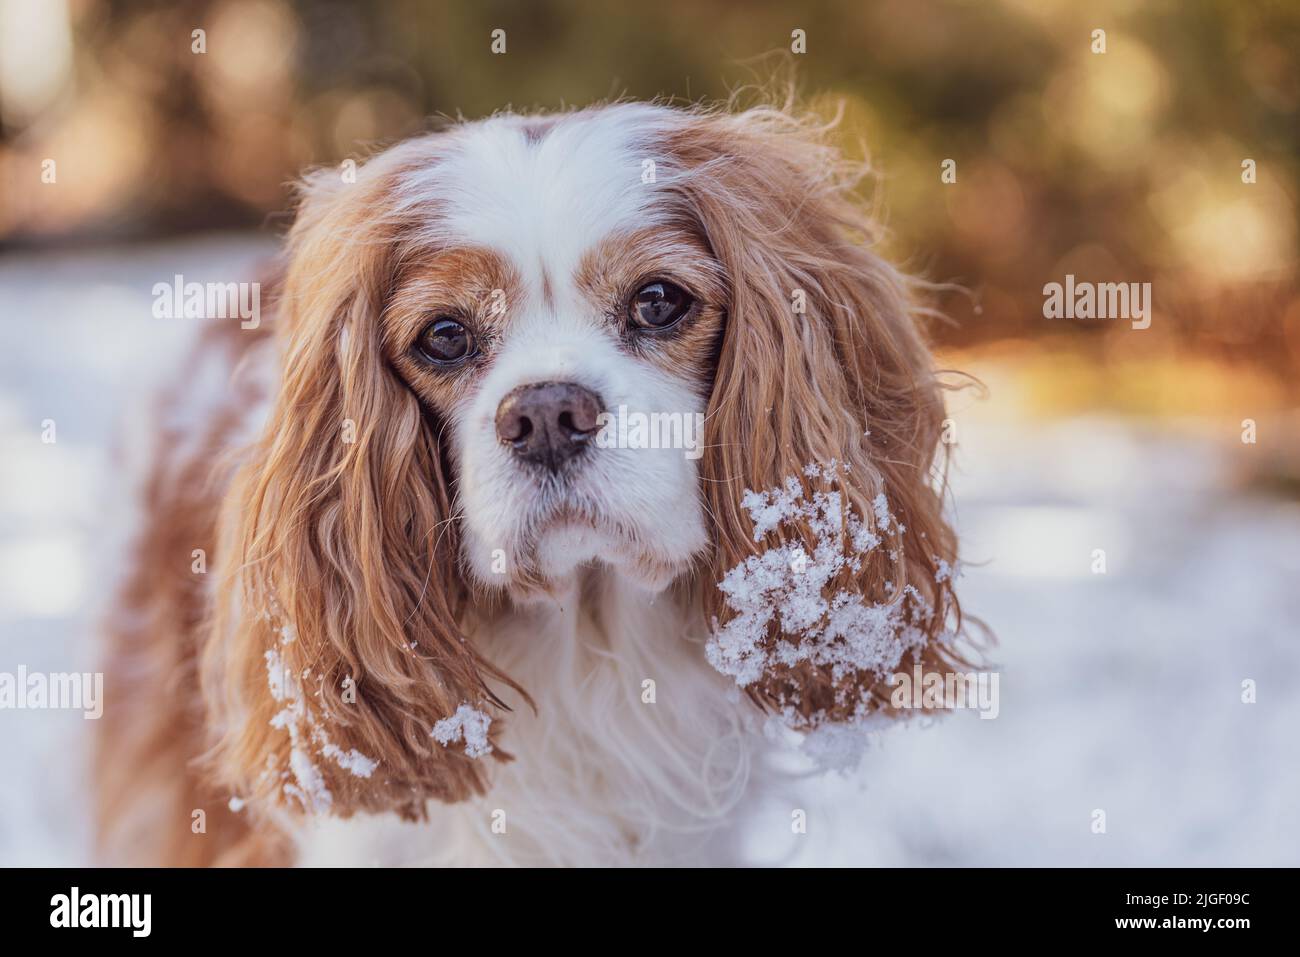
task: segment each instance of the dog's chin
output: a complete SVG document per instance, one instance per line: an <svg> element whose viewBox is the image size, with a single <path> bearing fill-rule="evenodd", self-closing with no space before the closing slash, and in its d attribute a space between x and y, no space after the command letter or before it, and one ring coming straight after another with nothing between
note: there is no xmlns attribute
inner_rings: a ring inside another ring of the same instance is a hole
<svg viewBox="0 0 1300 957"><path fill-rule="evenodd" d="M535 566L552 587L565 588L574 585L582 569L594 566L604 567L634 584L654 593L664 590L684 569L681 564L668 561L639 546L626 536L600 522L594 522L584 518L574 517L558 519L539 535L535 548Z"/></svg>
<svg viewBox="0 0 1300 957"><path fill-rule="evenodd" d="M514 602L526 604L563 599L577 587L584 572L591 568L606 571L651 594L659 594L691 566L692 555L685 555L678 559L658 553L638 540L638 536L616 520L592 516L575 509L560 508L549 515L545 521L537 523L511 554L505 555L493 575L477 575L486 585L503 589Z"/></svg>

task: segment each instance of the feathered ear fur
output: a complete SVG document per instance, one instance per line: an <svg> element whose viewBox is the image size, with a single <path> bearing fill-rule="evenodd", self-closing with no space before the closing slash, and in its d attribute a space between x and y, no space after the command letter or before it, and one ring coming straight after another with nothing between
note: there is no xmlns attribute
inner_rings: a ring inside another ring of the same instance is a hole
<svg viewBox="0 0 1300 957"><path fill-rule="evenodd" d="M927 672L964 665L952 643L962 624L950 576L957 557L954 534L942 515L942 478L934 468L945 408L908 280L871 250L874 223L851 195L860 173L825 142L825 129L798 122L788 111L760 109L742 113L697 115L667 141L674 162L664 185L685 219L694 221L729 276L730 300L707 420L701 486L713 523L715 588L705 588L706 605L717 621L708 653L715 666L734 676L756 702L804 727L890 710L888 676L921 663Z"/></svg>
<svg viewBox="0 0 1300 957"><path fill-rule="evenodd" d="M429 414L392 372L381 351L380 317L395 273L423 212L401 208L398 177L414 163L430 164L430 142L422 139L397 148L368 164L350 185L331 172L310 182L289 242L290 261L278 318L283 375L264 434L252 450L226 499L221 520L223 568L213 630L203 665L204 690L213 724L224 732L213 757L217 772L234 793L308 812L396 811L422 817L425 799L458 800L484 790L487 743L474 730L444 726L440 744L430 731L465 705L481 710L494 699L484 677L510 682L480 659L457 627L464 600L447 469Z"/></svg>

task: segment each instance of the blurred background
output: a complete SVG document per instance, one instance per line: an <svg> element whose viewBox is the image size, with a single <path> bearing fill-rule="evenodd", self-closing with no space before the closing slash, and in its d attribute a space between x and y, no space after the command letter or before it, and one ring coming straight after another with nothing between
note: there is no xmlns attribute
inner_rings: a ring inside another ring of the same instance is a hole
<svg viewBox="0 0 1300 957"><path fill-rule="evenodd" d="M1164 0L1079 4L1063 0L871 0L790 4L684 0L629 4L548 0L521 2L0 0L0 607L0 669L94 670L93 615L117 561L105 520L129 515L109 449L144 421L133 412L151 379L176 365L197 321L152 318L154 282L247 279L287 225L288 184L306 167L357 159L445 118L577 106L612 97L712 100L795 73L805 107L828 116L843 108L843 148L871 158L879 177L862 189L888 225L887 254L947 288L934 334L943 365L975 374L985 386L952 395L954 505L967 559L963 603L998 633L1003 705L995 722L964 715L884 735L860 774L809 783L810 835L788 848L788 808L755 823L755 857L838 864L1299 864L1300 701L1283 678L1300 667L1300 286L1297 282L1300 3ZM20 771L0 786L0 863L84 862L88 798L78 774L85 724L74 714L0 712L0 764ZM1043 318L1043 286L1069 275L1088 282L1151 282L1153 323ZM1109 833L1092 834L1090 814L1107 808ZM1257 703L1240 700L1246 679L1259 683ZM793 30L804 30L807 52L791 53ZM505 30L505 53L490 51L495 29ZM943 161L955 160L956 182L941 179Z"/></svg>

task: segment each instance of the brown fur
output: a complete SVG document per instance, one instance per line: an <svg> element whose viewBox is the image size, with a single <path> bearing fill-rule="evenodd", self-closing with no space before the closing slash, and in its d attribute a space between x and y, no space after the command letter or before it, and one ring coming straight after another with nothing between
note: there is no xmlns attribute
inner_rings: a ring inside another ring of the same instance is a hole
<svg viewBox="0 0 1300 957"><path fill-rule="evenodd" d="M204 690L211 718L222 731L214 767L219 782L267 808L284 801L281 784L290 766L290 737L270 724L283 705L270 697L265 652L277 646L286 668L302 683L310 710L329 726L334 744L381 760L373 778L359 778L330 762L318 762L336 814L388 810L419 819L429 798L453 802L486 789L486 764L435 743L429 729L463 703L496 702L484 675L509 683L468 644L459 626L467 595L457 568L458 538L443 455L418 397L391 373L384 356L380 319L394 287L413 222L385 215L394 192L391 176L419 154L415 142L376 158L356 184L329 194L314 189L289 237L290 263L283 300L283 378L268 428L226 499L222 519L221 572L213 633L203 657ZM287 624L297 636L282 645L279 630ZM492 757L510 759L499 747Z"/></svg>
<svg viewBox="0 0 1300 957"><path fill-rule="evenodd" d="M960 611L950 581L935 582L939 561L956 562L956 538L942 515L943 478L934 468L944 413L942 393L920 325L920 311L910 282L870 248L877 229L852 193L863 169L845 161L826 141L827 129L777 110L758 109L737 115L709 115L675 136L669 149L691 174L676 189L682 217L697 223L730 278L730 314L708 412L701 481L715 526L712 583L750 555L782 543L778 531L755 544L750 519L740 506L743 491L776 488L789 476L800 476L806 463L838 464L838 487L859 517L872 515L872 500L882 491L906 533L893 530L856 577L846 570L828 587L856 591L879 603L913 585L932 608L924 628L931 638L922 661L927 670L947 671L966 663L940 636L960 628ZM864 697L877 708L888 706L888 692L873 674L848 676L836 683L828 671L805 665L777 670L749 694L762 706L775 709L791 704L805 721L850 718ZM712 615L726 618L720 591L706 586L704 602ZM792 304L796 289L806 296L806 313L797 313ZM805 529L804 544L810 551L816 542Z"/></svg>

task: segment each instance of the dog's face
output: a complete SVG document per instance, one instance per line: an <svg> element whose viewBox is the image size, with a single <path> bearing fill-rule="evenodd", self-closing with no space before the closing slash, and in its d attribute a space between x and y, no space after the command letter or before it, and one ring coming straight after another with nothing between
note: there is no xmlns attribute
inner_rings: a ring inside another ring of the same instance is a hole
<svg viewBox="0 0 1300 957"><path fill-rule="evenodd" d="M221 588L204 670L213 723L228 730L218 752L231 788L276 802L321 786L335 813L394 808L418 816L426 798L459 799L486 787L485 761L431 739L429 730L464 706L491 710L513 682L482 654L465 625L489 593L518 599L558 591L580 565L599 563L654 590L685 579L674 597L717 628L737 621L763 645L761 675L746 671L746 689L755 703L809 724L857 717L889 701L878 674L845 656L799 656L781 618L739 611L717 585L742 563L771 582L789 577L761 555L816 554L824 574L802 591L792 617L864 633L842 639L889 644L897 638L876 628L883 606L914 602L907 652L937 662L956 607L946 569L957 553L932 473L944 408L906 280L870 248L874 224L853 195L853 172L815 124L764 108L736 115L622 103L549 118L496 117L407 142L374 157L352 178L324 169L309 179L293 231L279 317L282 374L269 423L224 503ZM772 512L805 493L819 495L823 512L754 523L750 492L782 488ZM298 734L284 728L286 682L266 680L271 660L300 681ZM876 517L873 552L849 558L851 516ZM311 774L300 773L305 749L320 758ZM761 603L767 586L758 581L745 600Z"/></svg>
<svg viewBox="0 0 1300 957"><path fill-rule="evenodd" d="M728 306L725 273L696 226L674 214L645 165L655 147L652 111L628 109L610 116L595 113L546 126L515 118L471 126L430 145L427 166L403 172L399 187L428 211L423 231L436 245L401 268L382 317L384 350L393 367L445 431L466 566L483 586L506 586L516 597L563 582L580 564L600 561L652 588L661 588L683 572L707 545L697 465L702 438L697 427L706 409Z"/></svg>

